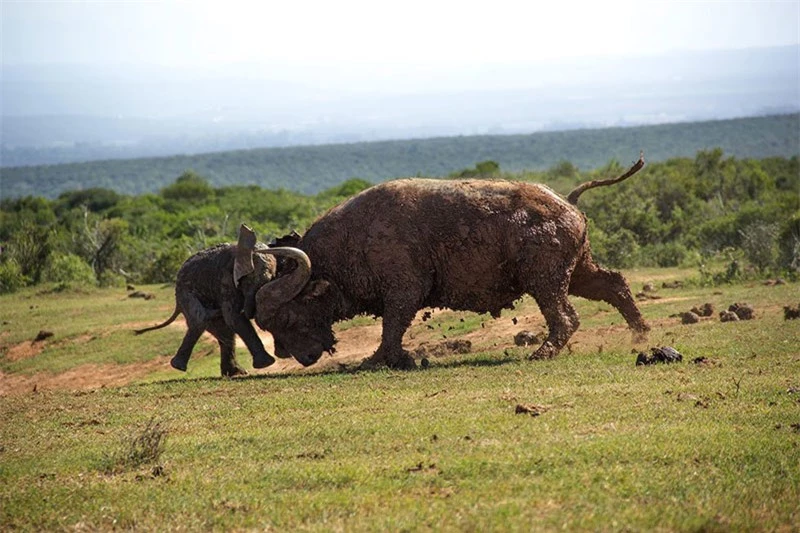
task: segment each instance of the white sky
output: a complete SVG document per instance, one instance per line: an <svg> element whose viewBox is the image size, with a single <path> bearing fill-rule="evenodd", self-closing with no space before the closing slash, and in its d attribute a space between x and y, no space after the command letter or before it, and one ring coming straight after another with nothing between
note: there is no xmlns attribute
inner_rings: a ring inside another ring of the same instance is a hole
<svg viewBox="0 0 800 533"><path fill-rule="evenodd" d="M453 64L514 63L593 55L615 56L648 55L674 50L693 50L800 44L800 0L774 2L760 1L647 2L597 0L589 2L549 0L404 0L398 3L381 0L289 0L181 2L109 1L72 1L50 2L0 0L3 64L41 63L140 64L194 67L236 62L359 63Z"/></svg>

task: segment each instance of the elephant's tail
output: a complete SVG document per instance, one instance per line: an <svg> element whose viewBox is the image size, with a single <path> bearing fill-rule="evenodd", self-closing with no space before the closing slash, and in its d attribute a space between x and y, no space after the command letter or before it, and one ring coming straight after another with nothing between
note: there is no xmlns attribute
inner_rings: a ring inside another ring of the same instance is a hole
<svg viewBox="0 0 800 533"><path fill-rule="evenodd" d="M172 323L182 312L177 303L175 309L171 317L170 317L164 322L160 324L150 327L142 329L136 330L133 332L137 335L150 331L163 328Z"/></svg>

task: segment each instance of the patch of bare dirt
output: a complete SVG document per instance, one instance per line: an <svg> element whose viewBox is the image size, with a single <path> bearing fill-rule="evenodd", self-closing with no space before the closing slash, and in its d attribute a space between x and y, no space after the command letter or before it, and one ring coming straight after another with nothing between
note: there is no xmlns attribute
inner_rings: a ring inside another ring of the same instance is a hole
<svg viewBox="0 0 800 533"><path fill-rule="evenodd" d="M449 313L456 317L466 314L447 310L420 310L404 340L404 348L412 353L425 346L432 347L448 341L468 342L472 350L516 348L514 337L521 330L546 331L545 322L537 307L532 304L525 305L496 319L487 317L480 327L466 334L450 339L446 339L446 332L429 329L422 325L432 312L436 314ZM158 357L151 361L124 365L85 365L57 375L43 373L32 376L0 374L0 395L32 392L35 386L37 390L65 389L70 390L91 389L110 386L123 386L154 372L169 368L168 358ZM313 373L354 367L375 352L380 342L382 326L381 319L372 323L336 331L338 341L334 355L324 354L314 366L305 368L293 359L278 359L274 365L262 370L251 370L251 374ZM624 345L632 346L631 335L625 323L592 329L582 328L575 333L564 353L598 351ZM5 356L12 360L37 355L46 343L32 343L28 341L11 348ZM153 325L153 321L119 324L111 329L132 330ZM270 333L257 330L268 352L274 353L274 343ZM237 353L240 360L244 361L250 356L243 342L237 337ZM213 357L220 357L215 341L208 333L203 338L209 342ZM185 321L180 317L168 327L185 330ZM66 341L80 343L89 341L93 336L89 334ZM173 354L178 344L165 348L165 353ZM689 298L665 298L659 302L684 300ZM165 319L173 307L165 305ZM666 327L669 321L665 319L662 325ZM95 333L101 335L109 333L105 331ZM655 327L658 320L650 324ZM533 350L536 346L526 347Z"/></svg>
<svg viewBox="0 0 800 533"><path fill-rule="evenodd" d="M12 362L37 356L42 352L46 343L29 341L24 341L9 348L5 356L6 360Z"/></svg>
<svg viewBox="0 0 800 533"><path fill-rule="evenodd" d="M165 361L162 357L147 362L121 365L115 364L96 365L92 364L82 365L59 374L40 373L33 375L11 374L0 373L0 396L19 394L34 393L47 390L87 390L105 387L117 387L125 385L150 373L164 368Z"/></svg>

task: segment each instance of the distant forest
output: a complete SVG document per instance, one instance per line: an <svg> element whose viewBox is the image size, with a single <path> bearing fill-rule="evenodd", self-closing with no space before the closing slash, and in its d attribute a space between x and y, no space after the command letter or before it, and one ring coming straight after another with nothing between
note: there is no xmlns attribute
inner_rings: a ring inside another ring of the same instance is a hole
<svg viewBox="0 0 800 533"><path fill-rule="evenodd" d="M53 282L57 290L77 285L115 285L171 282L183 261L192 253L219 242L234 241L240 222L251 224L263 242L297 229L301 234L326 210L371 185L365 180L351 179L311 196L282 189L265 189L255 185L212 186L207 178L193 172L186 172L154 194L128 195L101 188L67 191L52 200L32 196L0 200L0 294L26 286ZM713 285L771 275L800 279L800 156L736 159L716 149L698 151L692 158L676 158L648 164L639 174L616 186L591 190L582 196L579 207L588 217L593 256L603 264L614 267L653 266L681 266L698 268L698 283ZM621 175L628 166L614 161L592 171L581 171L565 160L545 171L506 172L494 161L488 160L450 174L448 178L484 177L546 183L563 195L583 181Z"/></svg>
<svg viewBox="0 0 800 533"><path fill-rule="evenodd" d="M281 189L311 196L352 178L359 178L373 183L406 176L444 176L487 159L497 162L504 171L546 170L566 161L580 170L596 169L614 161L624 164L637 159L641 149L650 163L677 157L693 157L700 150L721 148L726 155L741 158L791 157L800 153L800 113L762 117L638 127L546 132L523 135L489 135L231 151L208 154L23 167L0 168L0 198L9 199L34 196L52 199L67 191L102 188L128 195L155 193L170 184L188 169L202 176L213 187L253 185L272 190Z"/></svg>

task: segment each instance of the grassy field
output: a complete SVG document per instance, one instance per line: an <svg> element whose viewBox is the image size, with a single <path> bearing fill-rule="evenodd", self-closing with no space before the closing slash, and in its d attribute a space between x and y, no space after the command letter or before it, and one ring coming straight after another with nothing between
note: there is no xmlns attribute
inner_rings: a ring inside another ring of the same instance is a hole
<svg viewBox="0 0 800 533"><path fill-rule="evenodd" d="M121 290L27 292L1 297L0 364L0 530L60 530L499 531L561 530L798 531L800 519L800 320L784 320L783 306L800 304L800 283L771 286L756 283L710 288L693 286L672 290L661 288L661 281L691 277L691 270L625 272L637 292L647 280L660 289L640 307L654 329L646 343L634 346L620 316L605 304L575 299L583 323L570 348L553 361L527 362L528 349L514 346L513 333L521 329L542 330L543 320L529 300L495 320L470 314L435 311L432 320L415 322L406 338L407 347L459 338L472 341L471 353L434 358L426 370L354 372L333 364L304 371L259 372L237 379L219 379L217 348L206 338L196 350L186 375L167 368L184 331L180 326L134 337L129 330L167 318L173 308L170 287L143 287L157 296L152 300L132 299ZM757 311L752 321L721 323L716 316L687 326L671 315L708 302L720 310L735 302L749 302ZM634 350L670 344L684 355L682 363L636 367ZM341 348L361 332L376 330L372 320L359 319L340 327ZM54 336L32 343L40 329ZM240 348L240 361L247 366L249 356Z"/></svg>

